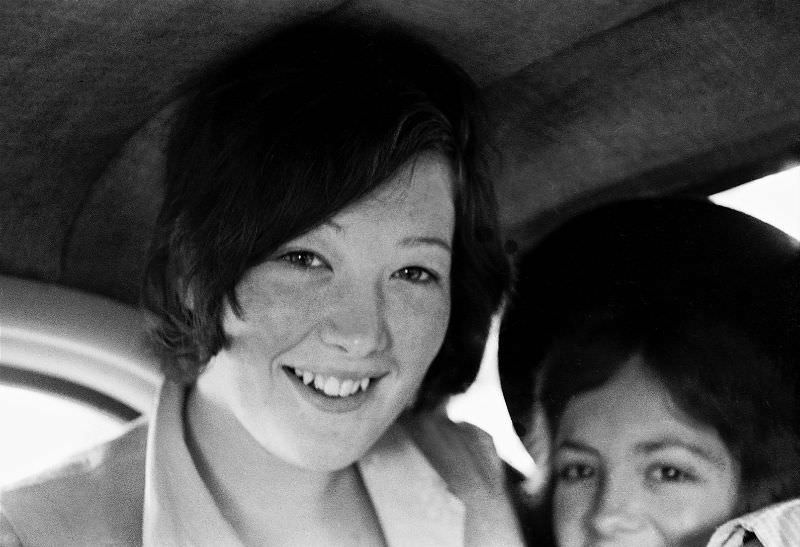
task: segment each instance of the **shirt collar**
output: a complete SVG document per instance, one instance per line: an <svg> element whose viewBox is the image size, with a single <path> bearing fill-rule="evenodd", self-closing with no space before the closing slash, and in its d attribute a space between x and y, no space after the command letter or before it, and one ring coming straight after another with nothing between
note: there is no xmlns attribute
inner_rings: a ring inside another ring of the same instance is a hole
<svg viewBox="0 0 800 547"><path fill-rule="evenodd" d="M464 503L449 491L445 482L431 465L401 425L395 423L357 464L378 516L387 543L392 546L400 545L460 546L464 544Z"/></svg>
<svg viewBox="0 0 800 547"><path fill-rule="evenodd" d="M800 541L800 499L794 499L789 501L770 505L757 511L729 521L718 528L708 543L708 547L741 547L746 532L752 532L765 547L777 547L787 545L798 545Z"/></svg>
<svg viewBox="0 0 800 547"><path fill-rule="evenodd" d="M143 543L145 547L160 545L237 545L241 544L230 525L220 512L198 472L184 439L183 411L186 391L183 386L167 381L162 386L154 418L150 426L147 447L145 470L145 488L143 518Z"/></svg>
<svg viewBox="0 0 800 547"><path fill-rule="evenodd" d="M185 401L185 387L166 381L162 387L148 439L145 472L145 491L143 517L143 542L145 547L156 545L241 545L233 529L220 512L198 472L184 440L183 410ZM463 545L465 504L448 491L446 484L402 427L396 424L389 429L358 464L359 469L389 545Z"/></svg>

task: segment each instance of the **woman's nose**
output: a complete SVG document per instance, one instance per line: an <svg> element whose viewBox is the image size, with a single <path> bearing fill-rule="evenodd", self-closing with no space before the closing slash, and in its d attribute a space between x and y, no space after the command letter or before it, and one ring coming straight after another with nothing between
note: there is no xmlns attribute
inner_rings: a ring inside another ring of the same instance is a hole
<svg viewBox="0 0 800 547"><path fill-rule="evenodd" d="M321 325L321 336L324 343L338 348L350 357L365 357L386 348L389 336L386 321L386 305L380 287L353 284L353 286L338 288L328 303L329 308Z"/></svg>
<svg viewBox="0 0 800 547"><path fill-rule="evenodd" d="M644 525L645 520L640 511L640 506L637 502L635 492L625 484L621 484L616 481L609 481L600 487L590 525L599 540L617 538L620 542L624 536L641 531Z"/></svg>

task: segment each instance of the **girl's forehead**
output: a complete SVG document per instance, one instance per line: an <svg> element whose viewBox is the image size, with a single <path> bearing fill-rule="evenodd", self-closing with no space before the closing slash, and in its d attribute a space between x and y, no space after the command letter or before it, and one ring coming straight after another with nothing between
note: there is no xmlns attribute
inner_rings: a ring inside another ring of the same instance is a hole
<svg viewBox="0 0 800 547"><path fill-rule="evenodd" d="M634 355L604 384L596 389L575 395L566 406L560 421L557 436L557 443L569 439L595 448L603 452L619 452L642 451L672 444L675 439L683 439L688 446L706 446L709 452L728 452L718 434L712 427L692 419L676 405L668 390L649 370L640 355Z"/></svg>
<svg viewBox="0 0 800 547"><path fill-rule="evenodd" d="M623 363L599 386L589 390L577 393L570 398L566 406L562 421L566 418L584 418L599 410L603 411L595 416L597 420L605 420L617 417L624 418L626 422L643 420L653 413L660 414L669 408L671 399L668 392L661 382L657 380L649 370L640 355L634 354Z"/></svg>

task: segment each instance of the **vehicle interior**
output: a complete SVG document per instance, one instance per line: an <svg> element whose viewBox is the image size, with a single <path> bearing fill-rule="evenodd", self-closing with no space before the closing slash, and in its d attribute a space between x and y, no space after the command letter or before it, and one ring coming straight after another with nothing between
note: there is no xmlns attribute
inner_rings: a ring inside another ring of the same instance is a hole
<svg viewBox="0 0 800 547"><path fill-rule="evenodd" d="M800 5L795 0L532 0L507 2L419 0L237 0L110 1L10 0L0 4L0 364L0 400L16 405L0 412L0 439L16 434L30 442L30 451L0 464L0 485L118 430L150 409L161 376L143 341L144 319L136 304L151 230L161 202L160 183L168 115L179 99L179 86L215 61L294 21L333 10L366 24L392 23L427 41L463 67L477 83L487 110L487 146L483 152L498 194L501 226L509 253L526 249L559 223L594 206L631 197L678 195L708 196L800 165ZM468 401L454 401L451 415L457 418L503 414L497 386L477 389ZM791 198L780 198L789 218L800 218L800 173L794 169ZM64 415L81 429L38 433ZM533 468L510 449L500 453L524 472ZM487 387L495 373L488 364L478 383ZM37 395L75 407L44 407ZM497 438L514 435L509 425L500 425Z"/></svg>

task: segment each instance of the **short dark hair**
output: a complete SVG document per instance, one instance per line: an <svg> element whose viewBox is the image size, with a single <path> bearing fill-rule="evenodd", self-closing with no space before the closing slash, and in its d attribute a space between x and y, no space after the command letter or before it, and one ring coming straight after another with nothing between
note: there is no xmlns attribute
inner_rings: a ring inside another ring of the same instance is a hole
<svg viewBox="0 0 800 547"><path fill-rule="evenodd" d="M566 223L520 260L517 285L501 329L499 347L500 378L512 418L522 436L533 419L534 400L539 400L554 431L571 396L601 386L632 356L638 354L688 416L715 428L742 468L741 512L800 494L800 400L798 391L800 322L792 320L800 303L799 290L786 290L798 281L800 243L782 232L744 214L701 200L679 199L649 199L612 204L580 216Z"/></svg>
<svg viewBox="0 0 800 547"><path fill-rule="evenodd" d="M470 385L477 373L489 324L509 281L509 268L499 240L494 194L477 155L477 134L481 116L473 82L462 70L429 47L391 28L366 28L323 17L279 31L189 83L175 118L166 152L165 199L158 219L143 291L143 303L155 318L152 330L155 349L169 378L191 384L211 357L227 344L221 317L225 298L239 314L235 288L245 271L261 262L281 244L302 234L379 187L419 154L437 152L451 163L455 176L456 221L452 267L452 314L442 349L429 369L418 398L420 406L433 405Z"/></svg>

